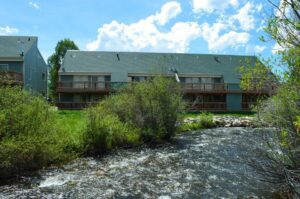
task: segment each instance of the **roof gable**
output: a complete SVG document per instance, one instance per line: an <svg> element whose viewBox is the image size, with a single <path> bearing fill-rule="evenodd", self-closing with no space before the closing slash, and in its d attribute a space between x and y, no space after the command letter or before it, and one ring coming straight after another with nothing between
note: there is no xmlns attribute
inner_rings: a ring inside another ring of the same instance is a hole
<svg viewBox="0 0 300 199"><path fill-rule="evenodd" d="M20 55L23 50L24 56L28 51L33 45L33 44L37 42L37 37L27 36L0 36L0 57L21 57Z"/></svg>

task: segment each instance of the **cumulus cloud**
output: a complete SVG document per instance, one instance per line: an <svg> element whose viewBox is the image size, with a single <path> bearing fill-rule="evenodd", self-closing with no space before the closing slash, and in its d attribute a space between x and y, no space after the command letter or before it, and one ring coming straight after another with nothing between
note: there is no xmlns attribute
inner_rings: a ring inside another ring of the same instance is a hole
<svg viewBox="0 0 300 199"><path fill-rule="evenodd" d="M0 27L0 35L9 35L18 33L20 31L16 28L14 28L7 26L5 27Z"/></svg>
<svg viewBox="0 0 300 199"><path fill-rule="evenodd" d="M216 10L221 11L222 11L231 6L236 7L238 7L239 3L238 0L192 0L192 4L193 10L195 13L199 13L203 11L206 12L211 13Z"/></svg>
<svg viewBox="0 0 300 199"><path fill-rule="evenodd" d="M98 33L97 38L86 45L86 50L105 50L128 51L146 51L169 52L187 52L191 42L197 39L202 39L208 43L208 49L213 52L223 51L225 49L230 47L236 49L246 46L250 39L250 34L246 31L253 28L253 22L252 17L249 17L249 10L253 5L246 5L239 10L236 15L236 19L231 18L231 20L225 16L223 20L218 20L214 23L210 23L205 22L201 24L200 23L188 21L175 23L167 29L166 24L181 13L181 5L177 2L172 1L163 5L159 12L156 13L138 21L130 24L126 24L115 20L109 23L105 24L98 28ZM249 25L243 24L242 28L237 28L235 22L239 23L247 23ZM238 16L248 17L247 21L243 19L239 22L238 20ZM237 5L235 1L232 0L227 3Z"/></svg>
<svg viewBox="0 0 300 199"><path fill-rule="evenodd" d="M173 1L175 2L169 2L163 5L160 12L158 13L154 16L155 20L160 24L158 25L164 25L171 19L177 16L182 11L181 9L181 5L177 2Z"/></svg>
<svg viewBox="0 0 300 199"><path fill-rule="evenodd" d="M228 47L232 47L236 48L244 45L247 44L250 38L250 34L246 32L242 32L230 31L221 35L221 31L223 30L227 30L228 25L226 24L220 23L216 23L212 25L205 23L201 26L202 30L202 36L208 43L208 49L215 52L224 50L224 49Z"/></svg>
<svg viewBox="0 0 300 199"><path fill-rule="evenodd" d="M162 6L161 11L137 22L136 23L128 24L121 23L117 21L113 21L109 24L105 24L98 29L98 35L96 40L89 43L85 46L89 50L113 50L136 51L157 51L180 52L186 52L191 41L199 37L200 33L200 26L195 22L178 22L174 24L168 32L161 32L158 26L163 26L171 19L177 16L181 11L181 7L179 3L175 2L169 2Z"/></svg>
<svg viewBox="0 0 300 199"><path fill-rule="evenodd" d="M39 9L40 8L38 4L33 2L29 2L29 5L34 8L37 9Z"/></svg>
<svg viewBox="0 0 300 199"><path fill-rule="evenodd" d="M241 29L247 31L251 30L255 28L255 20L254 15L255 11L254 7L255 8L254 4L248 2L237 12L238 13L234 15L229 19L231 20L235 20L239 22Z"/></svg>

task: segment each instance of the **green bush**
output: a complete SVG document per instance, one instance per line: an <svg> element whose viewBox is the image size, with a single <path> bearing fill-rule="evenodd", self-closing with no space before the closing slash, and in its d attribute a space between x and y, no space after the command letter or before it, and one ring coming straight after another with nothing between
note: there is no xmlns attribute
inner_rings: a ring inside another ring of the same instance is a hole
<svg viewBox="0 0 300 199"><path fill-rule="evenodd" d="M154 142L168 139L175 135L177 129L176 122L180 119L181 113L184 109L184 104L182 98L180 86L173 81L162 77L157 77L155 78L144 82L134 83L125 88L114 95L109 97L102 101L95 107L90 108L88 111L88 123L86 145L93 147L91 151L100 152L95 149L98 147L100 151L122 145L124 141L128 142L128 134L133 137L135 143L138 137L144 142ZM107 140L116 140L111 143ZM121 136L120 140L113 137L118 137ZM138 136L136 136L133 132L137 132Z"/></svg>
<svg viewBox="0 0 300 199"><path fill-rule="evenodd" d="M53 110L43 98L35 96L16 87L0 87L0 169L0 178L7 177L18 174L19 172L41 168L50 164L58 163L68 159L74 154L65 152L65 150L70 143L67 136L64 136L66 132L60 131L57 120L57 111Z"/></svg>
<svg viewBox="0 0 300 199"><path fill-rule="evenodd" d="M204 128L211 128L215 126L214 122L213 121L213 114L204 112L200 114L199 119L200 119L199 122L201 127Z"/></svg>
<svg viewBox="0 0 300 199"><path fill-rule="evenodd" d="M215 127L215 123L213 121L213 114L204 112L198 116L196 117L196 121L183 123L180 126L180 127L179 131L182 132L197 130L208 128L210 128Z"/></svg>
<svg viewBox="0 0 300 199"><path fill-rule="evenodd" d="M138 144L140 140L138 132L139 130L126 123L120 121L117 115L111 113L107 113L102 106L99 106L94 108L89 108L87 111L88 122L86 132L84 137L84 141L86 148L87 153L92 154L100 154L117 147L122 147L126 146L130 147Z"/></svg>

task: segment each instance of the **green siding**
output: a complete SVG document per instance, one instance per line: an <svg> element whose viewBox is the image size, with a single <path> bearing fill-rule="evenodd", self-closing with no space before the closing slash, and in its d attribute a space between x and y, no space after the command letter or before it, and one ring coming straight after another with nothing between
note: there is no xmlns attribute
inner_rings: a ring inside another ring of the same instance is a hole
<svg viewBox="0 0 300 199"><path fill-rule="evenodd" d="M32 90L32 91L46 94L47 88L47 66L40 53L37 47L37 42L32 45L32 46L25 55L24 57L25 77L24 85L25 89Z"/></svg>
<svg viewBox="0 0 300 199"><path fill-rule="evenodd" d="M227 87L229 91L240 91L241 89L240 84L229 84L231 83L227 84Z"/></svg>
<svg viewBox="0 0 300 199"><path fill-rule="evenodd" d="M242 94L227 94L226 98L227 104L227 111L240 111L242 108Z"/></svg>
<svg viewBox="0 0 300 199"><path fill-rule="evenodd" d="M0 36L0 60L12 60L14 61L2 61L2 63L6 63L10 65L9 66L10 71L15 72L23 72L24 86L25 89L44 94L46 94L47 90L47 65L45 62L38 49L37 43L38 41L37 37L27 36ZM20 62L15 62L14 60L20 60ZM21 56L21 52L23 52L23 56Z"/></svg>

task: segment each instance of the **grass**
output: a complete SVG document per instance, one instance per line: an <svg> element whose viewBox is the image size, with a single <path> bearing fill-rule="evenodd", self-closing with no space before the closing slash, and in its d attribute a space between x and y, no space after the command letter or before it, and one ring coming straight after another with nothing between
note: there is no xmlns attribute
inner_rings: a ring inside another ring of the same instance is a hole
<svg viewBox="0 0 300 199"><path fill-rule="evenodd" d="M84 111L76 110L59 110L58 113L58 120L60 128L62 128L60 131L64 133L63 137L68 137L70 145L69 143L70 150L72 150L81 153L82 151L83 144L82 142L87 122L86 120L85 113Z"/></svg>

